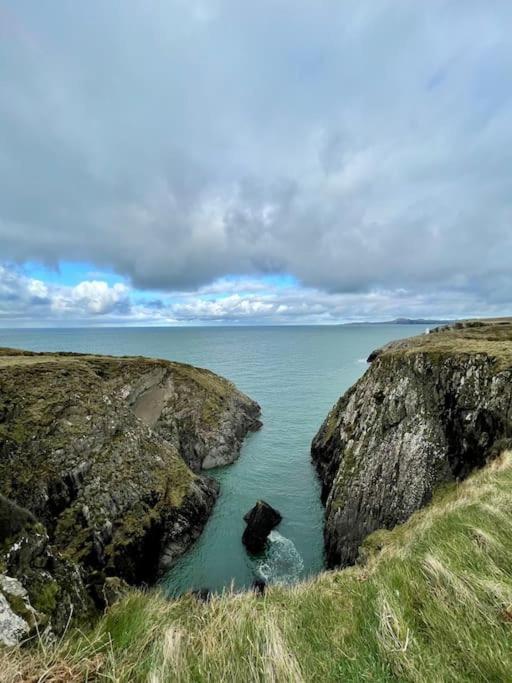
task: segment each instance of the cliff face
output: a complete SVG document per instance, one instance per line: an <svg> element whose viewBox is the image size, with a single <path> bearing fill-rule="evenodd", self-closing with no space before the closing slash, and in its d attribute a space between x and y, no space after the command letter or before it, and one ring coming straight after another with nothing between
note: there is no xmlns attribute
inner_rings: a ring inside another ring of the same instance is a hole
<svg viewBox="0 0 512 683"><path fill-rule="evenodd" d="M262 425L259 420L260 408L256 403L240 392L228 381L207 370L174 363L156 366L151 372L142 371L137 377L133 377L133 369L128 370L132 375L122 387L121 392L134 413L157 434L176 447L181 456L194 471L230 464L237 459L242 442L248 431L255 431Z"/></svg>
<svg viewBox="0 0 512 683"><path fill-rule="evenodd" d="M205 370L160 360L55 354L33 354L0 348L0 560L0 574L18 582L34 612L15 613L29 624L50 622L55 632L63 629L70 615L82 615L103 605L112 586L151 582L180 556L201 532L217 496L217 483L197 473L202 467L228 463L237 457L242 440L249 430L259 428L259 407L227 381ZM21 605L23 599L10 597L0 584L0 623L7 610Z"/></svg>
<svg viewBox="0 0 512 683"><path fill-rule="evenodd" d="M507 445L512 434L512 323L508 320L489 322L473 322L435 330L431 334L393 343L371 354L371 366L365 374L335 405L313 441L312 456L322 482L326 511L324 535L328 566L347 565L356 561L360 544L368 534L379 528L390 528L402 522L431 499L434 489L443 482L465 477L471 470L482 465Z"/></svg>

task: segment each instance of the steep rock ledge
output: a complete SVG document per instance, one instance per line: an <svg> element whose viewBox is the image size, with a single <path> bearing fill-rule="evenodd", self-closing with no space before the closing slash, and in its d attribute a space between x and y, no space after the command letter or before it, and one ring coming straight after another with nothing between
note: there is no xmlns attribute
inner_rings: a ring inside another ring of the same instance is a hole
<svg viewBox="0 0 512 683"><path fill-rule="evenodd" d="M324 537L328 564L332 567L353 564L357 559L359 546L367 535L378 528L390 528L402 522L431 499L434 490L440 483L465 477L473 469L482 465L509 442L512 435L512 322L508 320L476 321L436 329L431 334L392 343L370 355L372 365L365 374L334 406L312 443L312 456L322 483L322 496L326 506Z"/></svg>
<svg viewBox="0 0 512 683"><path fill-rule="evenodd" d="M259 428L259 406L227 381L206 370L161 360L63 354L38 354L0 348L0 575L20 582L20 591L25 591L32 611L21 610L23 601L10 598L1 588L0 619L19 626L19 622L9 616L9 608L26 622L25 634L33 624L50 625L55 632L63 631L69 618L87 615L105 603L105 582L151 583L179 557L200 534L219 492L216 482L197 473L202 467L233 462L247 431Z"/></svg>
<svg viewBox="0 0 512 683"><path fill-rule="evenodd" d="M238 457L241 445L248 431L255 431L262 426L259 418L260 406L240 392L231 383L208 370L175 363L166 363L166 365L157 367L150 373L144 372L135 381L127 382L121 390L136 415L155 432L175 446L191 469L198 471L232 463Z"/></svg>

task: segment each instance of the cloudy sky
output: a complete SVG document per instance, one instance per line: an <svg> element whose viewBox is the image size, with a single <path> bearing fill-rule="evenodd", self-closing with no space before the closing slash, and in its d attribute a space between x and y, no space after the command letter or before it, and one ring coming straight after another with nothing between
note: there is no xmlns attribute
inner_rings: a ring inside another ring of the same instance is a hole
<svg viewBox="0 0 512 683"><path fill-rule="evenodd" d="M512 314L512 3L507 0L189 0L87 0L0 0L0 325L316 323L387 319L399 316L436 317Z"/></svg>

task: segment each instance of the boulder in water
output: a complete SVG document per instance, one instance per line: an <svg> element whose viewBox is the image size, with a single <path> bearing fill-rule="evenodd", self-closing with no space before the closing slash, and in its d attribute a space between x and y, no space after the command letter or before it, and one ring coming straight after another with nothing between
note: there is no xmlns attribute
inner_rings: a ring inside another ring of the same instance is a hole
<svg viewBox="0 0 512 683"><path fill-rule="evenodd" d="M267 538L270 532L281 522L282 518L281 514L266 502L259 500L251 510L244 516L247 526L243 533L242 540L247 550L254 554L262 552L265 547Z"/></svg>

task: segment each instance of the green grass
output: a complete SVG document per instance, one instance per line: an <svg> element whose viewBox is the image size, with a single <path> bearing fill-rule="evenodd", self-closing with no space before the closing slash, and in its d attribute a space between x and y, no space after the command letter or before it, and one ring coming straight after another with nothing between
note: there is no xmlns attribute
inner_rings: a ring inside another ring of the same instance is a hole
<svg viewBox="0 0 512 683"><path fill-rule="evenodd" d="M3 655L0 665L5 683L23 680L66 681L233 682L368 681L463 682L512 680L512 455L508 453L464 482L439 491L432 504L392 531L379 531L368 538L364 546L365 564L339 571L328 572L292 588L274 587L262 598L247 594L225 594L204 605L189 595L170 602L155 590L147 593L135 591L109 611L90 632L69 634L65 640L49 647L42 642Z"/></svg>
<svg viewBox="0 0 512 683"><path fill-rule="evenodd" d="M468 356L481 354L493 359L495 372L499 372L512 367L512 318L497 320L482 320L446 327L427 335L420 335L391 343L383 348L382 356L407 355L419 353L426 353L441 360L450 359L454 356L462 354Z"/></svg>

